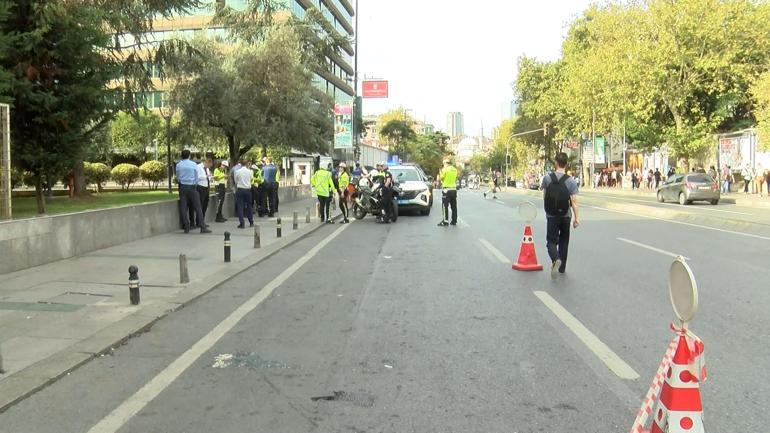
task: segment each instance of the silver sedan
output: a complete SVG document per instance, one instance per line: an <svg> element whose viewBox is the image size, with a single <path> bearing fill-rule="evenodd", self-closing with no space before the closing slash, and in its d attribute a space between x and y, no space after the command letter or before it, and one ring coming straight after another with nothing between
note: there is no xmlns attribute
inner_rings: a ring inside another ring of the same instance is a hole
<svg viewBox="0 0 770 433"><path fill-rule="evenodd" d="M717 205L720 199L719 184L707 174L703 173L689 173L687 174L676 174L669 177L664 184L657 189L657 198L659 202L672 201L676 201L683 205L689 204L695 201L708 201L713 205Z"/></svg>

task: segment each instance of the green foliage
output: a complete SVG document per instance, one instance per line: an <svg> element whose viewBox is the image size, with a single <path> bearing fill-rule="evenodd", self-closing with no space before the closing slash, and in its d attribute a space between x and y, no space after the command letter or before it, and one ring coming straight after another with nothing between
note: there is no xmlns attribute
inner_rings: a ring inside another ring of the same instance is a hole
<svg viewBox="0 0 770 433"><path fill-rule="evenodd" d="M165 164L159 161L147 161L140 166L139 168L142 179L150 183L152 190L157 190L159 183L166 179L168 174L168 170Z"/></svg>
<svg viewBox="0 0 770 433"><path fill-rule="evenodd" d="M766 72L756 80L752 87L752 95L756 102L756 118L758 123L759 137L759 143L761 148L766 151L770 151L770 72Z"/></svg>
<svg viewBox="0 0 770 433"><path fill-rule="evenodd" d="M101 163L94 163L84 162L84 168L86 181L90 184L94 184L97 185L97 190L101 191L103 183L109 180L111 176L111 171L109 167L105 164Z"/></svg>
<svg viewBox="0 0 770 433"><path fill-rule="evenodd" d="M272 21L273 2L262 0L248 0L244 11L221 7L214 22L230 28L229 46L224 47L215 41L202 38L194 39L193 44L199 56L189 61L174 62L180 67L170 69L175 84L172 94L172 104L180 109L184 124L216 131L224 138L231 162L245 154L254 146L262 147L262 154L266 154L268 146L274 148L293 148L309 152L326 152L332 137L332 99L312 84L314 71L328 70L330 66L327 57L339 54L339 48L345 41L338 38L338 32L317 32L323 21L314 11L309 11L304 21L293 17L277 22Z"/></svg>
<svg viewBox="0 0 770 433"><path fill-rule="evenodd" d="M744 127L752 122L753 116L748 90L751 83L765 70L770 59L770 3L739 0L641 0L630 2L613 1L603 5L594 5L572 23L562 51L564 56L555 62L541 62L528 58L521 59L516 91L520 99L520 117L516 131L538 128L547 120L555 127L554 139L575 138L595 127L598 134L607 133L625 124L632 144L643 151L667 144L675 156L684 160L699 155L714 142L710 138L713 133ZM524 138L527 144L536 148L538 136ZM555 146L544 142L547 155L552 155Z"/></svg>
<svg viewBox="0 0 770 433"><path fill-rule="evenodd" d="M120 164L114 167L111 172L111 177L113 181L120 184L122 189L126 191L130 189L131 184L136 182L140 178L141 174L140 169L136 165L123 163L125 164Z"/></svg>
<svg viewBox="0 0 770 433"><path fill-rule="evenodd" d="M434 132L436 133L416 136L411 144L413 151L413 156L410 161L419 164L428 175L434 176L439 172L443 165L443 158L448 154L447 145L449 141L449 137L441 132Z"/></svg>
<svg viewBox="0 0 770 433"><path fill-rule="evenodd" d="M138 156L142 161L147 160L147 147L153 147L154 140L162 148L162 141L165 130L163 118L148 110L141 110L135 115L123 112L118 114L115 120L111 122L110 129L110 135L112 142L113 151L118 154Z"/></svg>
<svg viewBox="0 0 770 433"><path fill-rule="evenodd" d="M380 136L383 137L390 147L390 152L399 155L402 159L407 160L413 155L415 151L412 141L416 139L416 134L413 129L413 122L409 120L393 119L384 124L380 130Z"/></svg>

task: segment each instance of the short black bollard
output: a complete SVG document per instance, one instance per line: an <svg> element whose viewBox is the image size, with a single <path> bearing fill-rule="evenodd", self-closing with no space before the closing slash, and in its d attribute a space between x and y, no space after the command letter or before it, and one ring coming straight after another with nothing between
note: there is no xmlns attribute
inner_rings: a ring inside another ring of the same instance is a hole
<svg viewBox="0 0 770 433"><path fill-rule="evenodd" d="M179 254L180 276L180 283L185 284L190 282L188 268L186 254Z"/></svg>
<svg viewBox="0 0 770 433"><path fill-rule="evenodd" d="M0 375L5 374L5 371L3 366L2 349L0 344Z"/></svg>
<svg viewBox="0 0 770 433"><path fill-rule="evenodd" d="M306 211L305 223L309 224L311 222L310 207L308 207L307 206Z"/></svg>
<svg viewBox="0 0 770 433"><path fill-rule="evenodd" d="M138 305L140 302L140 285L138 273L138 267L134 265L131 265L128 270L129 272L129 281L128 285L129 287L130 301L131 305Z"/></svg>
<svg viewBox="0 0 770 433"><path fill-rule="evenodd" d="M293 230L297 230L298 228L298 212L294 211L296 212L293 212L293 227L292 225Z"/></svg>
<svg viewBox="0 0 770 433"><path fill-rule="evenodd" d="M282 236L282 226L281 219L279 216L277 219L276 232L276 236L277 238L281 238Z"/></svg>
<svg viewBox="0 0 770 433"><path fill-rule="evenodd" d="M260 226L255 224L254 229L254 248L256 249L261 248L261 243Z"/></svg>
<svg viewBox="0 0 770 433"><path fill-rule="evenodd" d="M231 233L226 231L224 234L224 262L228 263L231 262L231 243L230 239Z"/></svg>

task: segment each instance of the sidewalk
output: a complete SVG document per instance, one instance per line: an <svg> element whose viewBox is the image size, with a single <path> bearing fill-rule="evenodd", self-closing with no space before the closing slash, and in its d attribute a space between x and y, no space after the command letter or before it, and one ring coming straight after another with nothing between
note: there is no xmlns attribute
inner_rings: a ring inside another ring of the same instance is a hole
<svg viewBox="0 0 770 433"><path fill-rule="evenodd" d="M0 374L0 411L75 368L148 327L159 318L201 295L245 269L258 263L282 248L322 226L315 216L315 198L307 198L281 204L279 213L282 218L282 239L276 238L276 218L254 218L260 228L262 249L253 249L254 229L237 229L237 218L224 223L211 223L212 234L176 232L144 239L21 271L0 275L0 354L5 374ZM129 301L128 268L131 264L139 267L141 304L133 307ZM180 284L179 254L187 254L190 283ZM232 263L224 263L224 231L231 232ZM299 230L291 228L295 210L298 214ZM305 223L306 208L310 208L311 223Z"/></svg>
<svg viewBox="0 0 770 433"><path fill-rule="evenodd" d="M766 195L761 197L755 194L746 195L741 191L739 192L732 192L728 194L722 194L721 202L733 204L739 206L755 208L766 208L770 209L770 198ZM656 198L656 192L647 190L633 190L625 188L620 189L614 188L593 188L586 186L581 188L581 192L623 196L635 196L651 198Z"/></svg>

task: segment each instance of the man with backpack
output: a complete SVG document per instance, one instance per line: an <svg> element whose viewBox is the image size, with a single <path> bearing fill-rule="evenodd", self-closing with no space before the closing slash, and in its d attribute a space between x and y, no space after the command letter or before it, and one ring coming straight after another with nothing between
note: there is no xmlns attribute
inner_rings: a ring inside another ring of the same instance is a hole
<svg viewBox="0 0 770 433"><path fill-rule="evenodd" d="M552 262L551 276L555 277L557 273L565 274L571 226L576 229L580 224L577 201L578 187L576 181L565 173L568 159L567 155L562 152L555 156L556 170L544 176L540 187L544 192L544 204L547 220L547 250Z"/></svg>

